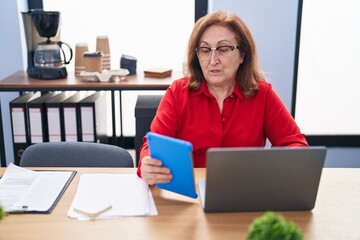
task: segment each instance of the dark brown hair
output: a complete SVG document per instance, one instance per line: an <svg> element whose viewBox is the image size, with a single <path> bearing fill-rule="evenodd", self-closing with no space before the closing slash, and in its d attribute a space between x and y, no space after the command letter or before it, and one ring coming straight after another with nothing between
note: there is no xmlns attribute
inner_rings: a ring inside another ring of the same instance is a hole
<svg viewBox="0 0 360 240"><path fill-rule="evenodd" d="M189 90L195 90L199 89L204 78L195 49L198 45L201 37L207 28L213 25L219 25L227 27L230 30L235 33L236 38L241 51L244 57L244 61L239 67L236 74L236 82L245 96L253 96L258 88L258 81L266 80L260 66L258 59L254 40L250 31L244 22L237 16L228 12L220 11L215 11L215 12L205 15L196 22L189 40L187 52L187 62L188 74L190 79Z"/></svg>

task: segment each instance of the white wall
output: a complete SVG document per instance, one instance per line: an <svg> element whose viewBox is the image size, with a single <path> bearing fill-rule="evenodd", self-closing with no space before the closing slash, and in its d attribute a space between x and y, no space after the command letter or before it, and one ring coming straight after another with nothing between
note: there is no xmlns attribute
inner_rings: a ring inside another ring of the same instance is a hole
<svg viewBox="0 0 360 240"><path fill-rule="evenodd" d="M211 6L212 10L227 10L236 14L243 19L253 33L255 40L261 65L266 74L268 81L272 83L274 88L283 100L289 111L291 111L291 103L294 71L295 49L296 31L298 4L298 0L278 0L274 1L258 0L239 0L235 1L231 0L213 0Z"/></svg>
<svg viewBox="0 0 360 240"><path fill-rule="evenodd" d="M15 72L24 69L23 63L22 44L21 40L22 28L20 28L22 21L20 13L21 10L27 9L27 0L0 0L0 33L1 31L0 40L0 79L3 79ZM0 92L1 106L3 112L2 116L3 118L4 140L7 165L11 161L13 161L13 152L9 108L9 101L18 96L18 93L8 93Z"/></svg>

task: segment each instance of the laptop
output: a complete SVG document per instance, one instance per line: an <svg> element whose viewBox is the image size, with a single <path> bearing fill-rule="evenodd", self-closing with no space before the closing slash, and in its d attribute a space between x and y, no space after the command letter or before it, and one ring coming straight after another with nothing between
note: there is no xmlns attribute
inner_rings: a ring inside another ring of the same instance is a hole
<svg viewBox="0 0 360 240"><path fill-rule="evenodd" d="M325 147L288 148L282 147L275 148L212 148L207 151L207 167L206 180L199 180L197 184L203 208L205 212L238 212L265 211L269 210L276 211L310 210L314 208L323 166L325 161L326 151Z"/></svg>

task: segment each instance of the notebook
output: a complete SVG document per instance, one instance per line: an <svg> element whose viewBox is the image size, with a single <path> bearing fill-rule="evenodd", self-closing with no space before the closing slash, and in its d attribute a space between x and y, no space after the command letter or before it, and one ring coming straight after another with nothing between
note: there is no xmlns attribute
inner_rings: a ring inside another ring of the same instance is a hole
<svg viewBox="0 0 360 240"><path fill-rule="evenodd" d="M207 151L207 167L206 180L198 180L198 187L200 198L205 212L236 212L265 211L269 210L276 211L309 210L314 208L323 166L326 154L326 147L288 148L278 147L280 148L212 148Z"/></svg>

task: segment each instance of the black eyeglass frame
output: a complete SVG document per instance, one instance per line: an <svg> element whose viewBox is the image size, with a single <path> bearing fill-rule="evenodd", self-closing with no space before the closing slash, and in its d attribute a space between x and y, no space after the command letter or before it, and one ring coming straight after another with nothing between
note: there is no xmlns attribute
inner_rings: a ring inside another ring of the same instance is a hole
<svg viewBox="0 0 360 240"><path fill-rule="evenodd" d="M197 55L200 59L199 54L199 52L197 52L201 49L207 49L209 52L209 58L211 55L211 53L214 49L218 54L219 52L217 51L221 48L225 48L223 47L229 48L231 52L235 50L235 49L239 49L240 51L240 46L236 46L224 45L226 46L221 46L210 48L212 47L196 47L195 50L197 54Z"/></svg>

